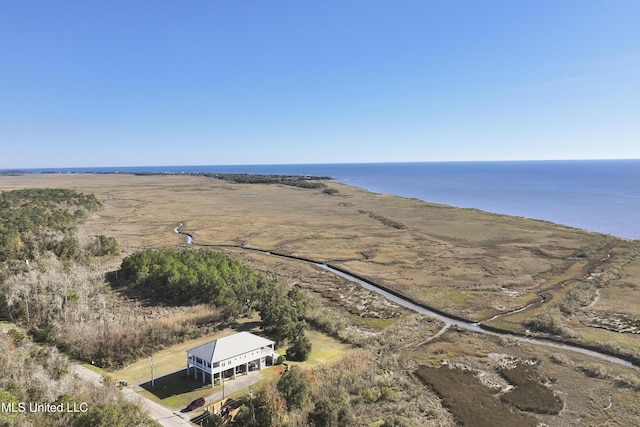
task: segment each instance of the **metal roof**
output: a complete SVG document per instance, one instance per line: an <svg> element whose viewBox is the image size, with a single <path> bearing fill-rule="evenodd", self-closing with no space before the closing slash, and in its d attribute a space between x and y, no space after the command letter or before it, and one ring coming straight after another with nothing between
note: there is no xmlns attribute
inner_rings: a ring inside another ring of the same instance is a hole
<svg viewBox="0 0 640 427"><path fill-rule="evenodd" d="M274 344L275 342L248 332L241 332L232 335L226 336L194 348L187 350L187 354L190 354L204 360L210 361L213 363L229 359L235 356L242 354Z"/></svg>

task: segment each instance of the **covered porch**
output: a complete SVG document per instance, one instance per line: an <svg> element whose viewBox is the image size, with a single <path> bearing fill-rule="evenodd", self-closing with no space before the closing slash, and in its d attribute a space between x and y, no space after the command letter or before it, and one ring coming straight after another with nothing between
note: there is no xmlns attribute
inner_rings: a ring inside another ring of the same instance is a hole
<svg viewBox="0 0 640 427"><path fill-rule="evenodd" d="M196 356L189 354L187 364L187 375L191 375L192 371L196 380L201 379L203 384L210 382L212 387L219 385L225 380L233 380L239 375L245 375L253 371L258 371L266 367L274 365L278 355L272 350L264 353L255 359L240 363L233 363L229 361L210 363Z"/></svg>

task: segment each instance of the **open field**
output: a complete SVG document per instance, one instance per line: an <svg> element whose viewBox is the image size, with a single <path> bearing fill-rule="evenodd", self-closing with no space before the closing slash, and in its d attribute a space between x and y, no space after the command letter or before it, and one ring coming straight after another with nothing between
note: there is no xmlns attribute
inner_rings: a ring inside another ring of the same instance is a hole
<svg viewBox="0 0 640 427"><path fill-rule="evenodd" d="M231 184L202 176L56 175L0 176L0 191L33 187L62 187L95 194L104 206L81 225L79 232L87 235L106 234L119 240L125 256L138 250L155 247L186 247L186 237L173 231L182 222L182 231L193 235L195 243L225 252L256 269L304 289L358 333L362 343L382 330L397 327L408 311L307 262L267 255L252 248L316 260L339 266L443 312L519 333L526 333L526 321L561 302L574 301L576 292L587 286L589 299L558 321L573 334L572 340L640 355L640 334L632 328L638 325L640 289L640 242L623 240L540 221L496 215L470 209L460 209L371 192L330 182L326 183L340 192L331 196L315 190L272 185ZM563 400L563 409L557 414L525 414L526 424L532 417L549 425L640 425L640 416L634 402L640 398L640 382L637 369L615 365L564 350L522 344L451 328L433 340L435 324L397 333L405 339L397 353L406 372L424 374L444 363L474 373L461 379L474 382L466 396L443 396L437 384L422 380L444 400L468 398L487 393L496 405L512 410L513 397L500 399L510 384L499 372L503 363L511 359L537 361L537 377L527 387L537 393L541 384ZM184 369L184 350L212 338L208 336L154 354L156 377ZM314 331L309 332L315 346L310 361L321 364L341 356L347 346ZM149 380L150 371L148 358L112 375L134 384ZM162 402L178 409L200 390L173 400L169 397ZM114 258L112 269L117 269L119 260Z"/></svg>

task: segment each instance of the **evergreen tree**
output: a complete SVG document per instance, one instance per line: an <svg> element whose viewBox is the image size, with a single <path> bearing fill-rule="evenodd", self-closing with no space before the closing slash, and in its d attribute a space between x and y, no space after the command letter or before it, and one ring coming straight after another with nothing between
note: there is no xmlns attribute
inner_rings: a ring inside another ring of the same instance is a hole
<svg viewBox="0 0 640 427"><path fill-rule="evenodd" d="M294 328L293 336L290 339L290 345L286 352L286 356L288 360L298 361L302 362L307 360L312 350L312 345L310 340L305 334L306 326L304 322L298 322Z"/></svg>
<svg viewBox="0 0 640 427"><path fill-rule="evenodd" d="M342 402L328 398L323 398L316 403L313 411L308 414L308 419L311 424L316 427L343 427L352 425L353 421L346 405Z"/></svg>
<svg viewBox="0 0 640 427"><path fill-rule="evenodd" d="M299 409L307 402L309 395L309 380L307 374L298 367L294 366L282 375L277 384L277 389L285 400L289 409Z"/></svg>

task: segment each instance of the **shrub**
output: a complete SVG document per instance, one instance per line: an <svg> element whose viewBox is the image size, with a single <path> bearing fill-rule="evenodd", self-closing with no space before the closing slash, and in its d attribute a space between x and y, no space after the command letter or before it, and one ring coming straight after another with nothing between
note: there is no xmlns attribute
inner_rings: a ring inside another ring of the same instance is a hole
<svg viewBox="0 0 640 427"><path fill-rule="evenodd" d="M308 337L304 334L304 330L294 337L293 341L287 351L286 355L288 359L301 362L307 360L311 352L312 346L311 342Z"/></svg>
<svg viewBox="0 0 640 427"><path fill-rule="evenodd" d="M577 310L590 304L596 295L596 285L592 282L582 282L571 290L558 302L558 306L561 312L566 315L573 315Z"/></svg>
<svg viewBox="0 0 640 427"><path fill-rule="evenodd" d="M627 387L637 391L640 390L640 380L637 376L629 374L625 374L616 378L615 381L617 385L623 387Z"/></svg>
<svg viewBox="0 0 640 427"><path fill-rule="evenodd" d="M298 367L292 367L289 371L285 372L279 380L277 384L277 389L284 398L289 409L297 409L302 407L307 402L309 395L309 380L307 374Z"/></svg>
<svg viewBox="0 0 640 427"><path fill-rule="evenodd" d="M395 401L397 398L397 394L390 386L384 385L380 388L380 399L382 400L391 401Z"/></svg>
<svg viewBox="0 0 640 427"><path fill-rule="evenodd" d="M557 364L562 365L568 365L572 364L572 361L565 355L560 353L556 353L551 356L551 361Z"/></svg>
<svg viewBox="0 0 640 427"><path fill-rule="evenodd" d="M381 427L412 427L416 424L412 424L410 421L403 417L399 416L395 416L392 418L384 421L380 426Z"/></svg>
<svg viewBox="0 0 640 427"><path fill-rule="evenodd" d="M102 235L95 236L95 240L90 243L88 249L91 254L95 256L114 255L118 255L120 252L120 246L115 238Z"/></svg>
<svg viewBox="0 0 640 427"><path fill-rule="evenodd" d="M15 346L17 347L21 346L25 338L25 335L21 332L17 330L12 328L7 333L12 339Z"/></svg>
<svg viewBox="0 0 640 427"><path fill-rule="evenodd" d="M604 379L608 378L609 374L608 369L604 366L600 364L590 364L586 365L580 366L580 369L588 376L594 378Z"/></svg>
<svg viewBox="0 0 640 427"><path fill-rule="evenodd" d="M353 421L347 406L343 402L339 402L329 398L324 398L317 402L313 411L309 413L308 417L309 421L316 427L342 427L352 425Z"/></svg>
<svg viewBox="0 0 640 427"><path fill-rule="evenodd" d="M548 333L561 336L566 338L569 337L574 337L577 335L572 330L564 326L564 319L560 310L558 307L554 306L547 309L539 313L534 317L529 319L524 322L525 326L535 331Z"/></svg>
<svg viewBox="0 0 640 427"><path fill-rule="evenodd" d="M376 402L378 398L376 394L372 389L368 388L362 391L362 395L366 403L374 403Z"/></svg>

